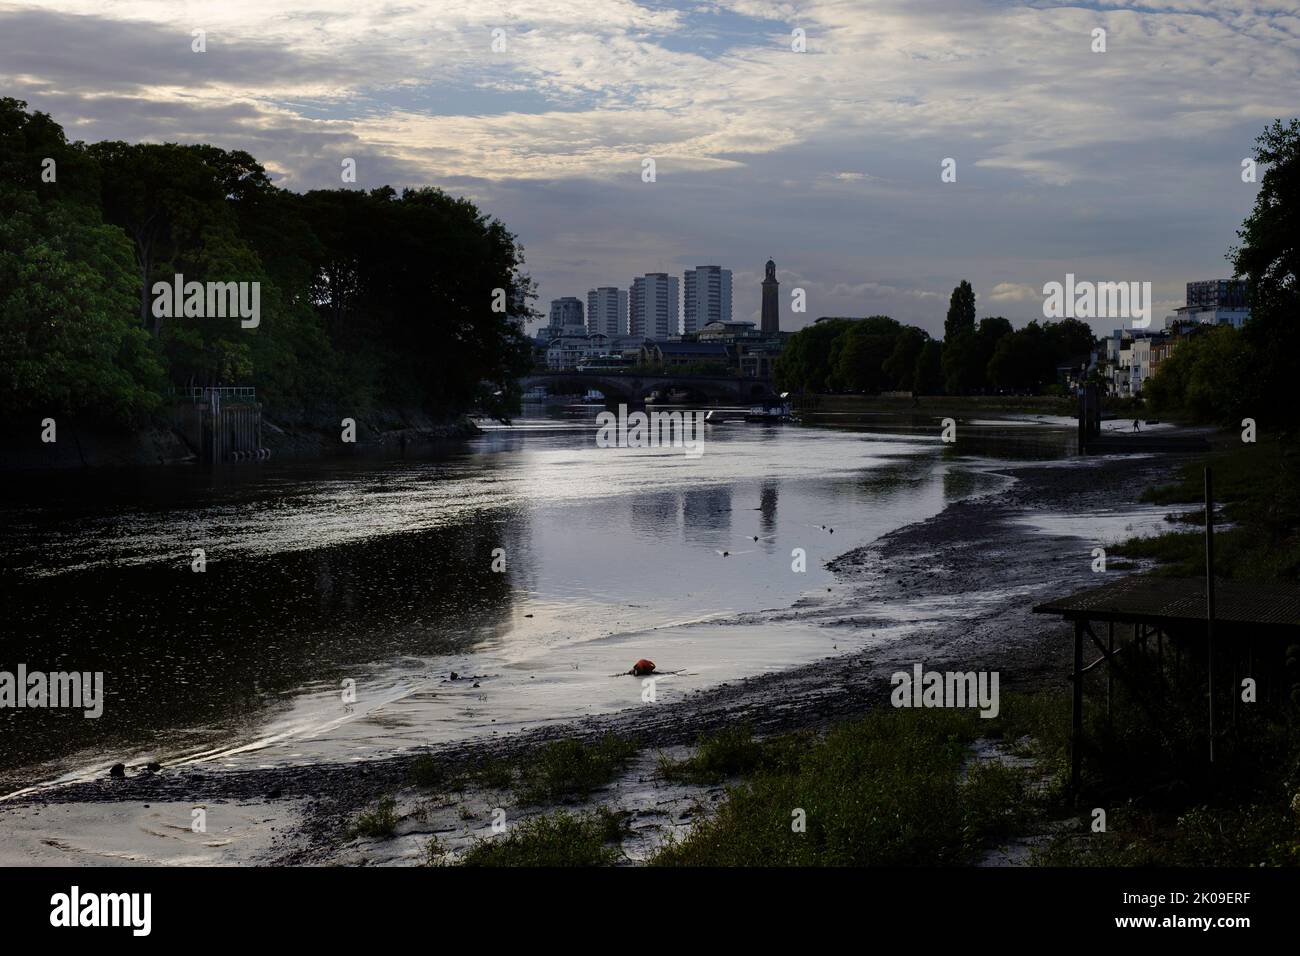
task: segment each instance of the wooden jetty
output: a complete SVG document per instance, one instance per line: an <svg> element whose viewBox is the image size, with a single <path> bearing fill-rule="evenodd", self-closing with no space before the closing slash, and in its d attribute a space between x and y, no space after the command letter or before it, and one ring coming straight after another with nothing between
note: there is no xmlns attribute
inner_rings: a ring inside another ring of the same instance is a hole
<svg viewBox="0 0 1300 956"><path fill-rule="evenodd" d="M1212 591L1206 579L1131 575L1109 584L1049 601L1032 608L1035 613L1057 615L1074 625L1074 650L1072 708L1071 792L1078 795L1083 724L1083 674L1104 663L1108 668L1107 708L1112 677L1119 677L1140 695L1120 657L1150 652L1153 638L1163 674L1167 643L1180 669L1184 661L1205 660L1205 678L1209 687L1210 757L1213 761L1214 673L1232 673L1229 689L1235 703L1239 676L1257 676L1261 694L1274 695L1282 690L1269 677L1282 671L1288 644L1300 642L1300 585L1214 580ZM1084 665L1085 637L1092 642L1101 656ZM1094 629L1094 624L1106 624L1105 643Z"/></svg>

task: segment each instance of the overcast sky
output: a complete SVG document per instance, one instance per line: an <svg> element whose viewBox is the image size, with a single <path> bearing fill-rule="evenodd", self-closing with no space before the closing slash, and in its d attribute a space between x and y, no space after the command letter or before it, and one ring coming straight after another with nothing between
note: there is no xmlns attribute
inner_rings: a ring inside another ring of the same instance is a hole
<svg viewBox="0 0 1300 956"><path fill-rule="evenodd" d="M0 2L0 90L54 115L73 139L202 142L250 151L288 189L339 187L342 159L356 159L359 188L431 184L474 199L518 234L540 292L538 305L603 284L626 287L637 274L717 263L735 270L735 317L757 319L763 262L774 257L782 285L782 327L795 328L821 315L885 314L940 332L950 290L963 277L975 284L980 315L1006 315L1018 326L1042 313L1042 285L1072 273L1084 280L1153 282L1157 317L1182 303L1185 281L1229 275L1225 255L1258 187L1242 181L1241 162L1268 121L1300 114L1300 14L1297 3L1212 0L1085 4L975 0L725 0L715 3L614 0L219 0L59 0ZM789 313L793 287L806 289L808 313ZM955 159L957 182L940 182L943 159ZM641 181L645 158L656 160L656 182ZM1096 28L1105 29L1106 53L1092 52ZM190 50L198 29L206 31L206 53ZM795 29L807 35L804 53L791 49Z"/></svg>

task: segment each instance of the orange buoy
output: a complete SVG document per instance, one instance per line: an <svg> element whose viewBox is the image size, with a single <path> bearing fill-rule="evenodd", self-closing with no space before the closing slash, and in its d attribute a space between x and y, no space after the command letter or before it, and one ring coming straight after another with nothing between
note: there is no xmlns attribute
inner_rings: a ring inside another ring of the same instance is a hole
<svg viewBox="0 0 1300 956"><path fill-rule="evenodd" d="M645 676L654 673L655 669L655 663L647 659L639 659L633 666L630 673L636 676Z"/></svg>

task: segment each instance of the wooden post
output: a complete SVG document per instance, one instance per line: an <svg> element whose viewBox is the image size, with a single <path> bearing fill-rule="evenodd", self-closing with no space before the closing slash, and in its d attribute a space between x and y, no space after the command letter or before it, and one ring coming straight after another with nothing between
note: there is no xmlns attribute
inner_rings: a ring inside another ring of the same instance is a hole
<svg viewBox="0 0 1300 956"><path fill-rule="evenodd" d="M1083 734L1083 718L1082 714L1083 698L1083 649L1084 625L1082 621L1076 621L1075 630L1072 705L1070 793L1073 799L1077 801L1078 797L1080 781L1081 747Z"/></svg>
<svg viewBox="0 0 1300 956"><path fill-rule="evenodd" d="M1077 432L1078 454L1083 455L1087 453L1088 414L1086 399L1086 390L1084 386L1080 386L1078 390L1078 404L1077 408L1078 424Z"/></svg>
<svg viewBox="0 0 1300 956"><path fill-rule="evenodd" d="M1211 468L1207 466L1204 471L1205 511L1206 580L1207 646L1207 665L1209 740L1209 761L1212 766L1214 762L1214 630L1215 606L1213 551L1213 516L1212 477Z"/></svg>
<svg viewBox="0 0 1300 956"><path fill-rule="evenodd" d="M1111 664L1108 660L1106 667L1107 678L1106 705L1107 720L1110 721L1111 717L1112 698L1113 688L1113 669ZM1108 622L1108 650L1113 656L1114 650L1114 621Z"/></svg>

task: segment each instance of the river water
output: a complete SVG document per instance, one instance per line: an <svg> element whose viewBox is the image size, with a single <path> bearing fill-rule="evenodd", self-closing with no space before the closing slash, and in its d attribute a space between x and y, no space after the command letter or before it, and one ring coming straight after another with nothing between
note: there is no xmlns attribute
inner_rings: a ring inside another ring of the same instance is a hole
<svg viewBox="0 0 1300 956"><path fill-rule="evenodd" d="M1070 422L1029 420L971 423L958 446L942 444L938 420L840 417L810 427L746 424L720 412L697 459L675 449L597 448L594 406L530 408L510 427L485 424L482 435L423 456L389 457L363 453L330 461L247 464L210 471L182 468L7 478L0 512L0 569L6 583L0 634L0 670L104 672L107 702L98 720L70 710L0 709L0 792L100 774L115 762L248 766L362 758L445 740L496 733L644 703L645 685L619 673L644 656L671 673L653 685L659 702L727 680L784 667L870 643L878 635L832 636L810 625L734 622L736 614L832 599L836 582L823 565L841 553L937 512L954 499L1000 487L999 462L1060 457L1069 449ZM206 570L193 571L195 549L204 552ZM806 555L806 571L796 570L798 548Z"/></svg>

